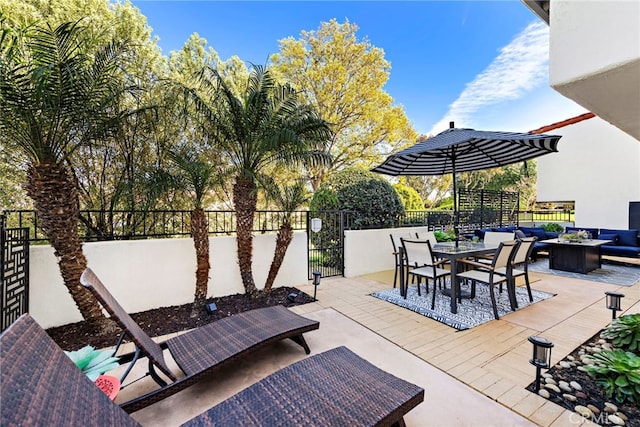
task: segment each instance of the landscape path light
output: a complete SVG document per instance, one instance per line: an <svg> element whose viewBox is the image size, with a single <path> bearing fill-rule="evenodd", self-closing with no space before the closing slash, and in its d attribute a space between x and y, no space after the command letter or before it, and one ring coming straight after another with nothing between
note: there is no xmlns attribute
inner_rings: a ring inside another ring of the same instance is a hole
<svg viewBox="0 0 640 427"><path fill-rule="evenodd" d="M317 288L320 284L321 273L319 271L315 271L311 274L313 274L314 296L313 297L314 301L317 301L316 295L317 291Z"/></svg>
<svg viewBox="0 0 640 427"><path fill-rule="evenodd" d="M540 390L541 368L550 368L551 356L551 349L554 345L553 343L545 338L537 336L531 336L527 338L533 345L533 358L528 362L536 367L536 378L535 389L536 393Z"/></svg>
<svg viewBox="0 0 640 427"><path fill-rule="evenodd" d="M616 313L621 310L621 299L626 295L616 292L609 292L605 292L606 298L606 305L608 309L612 310L612 319L616 319Z"/></svg>

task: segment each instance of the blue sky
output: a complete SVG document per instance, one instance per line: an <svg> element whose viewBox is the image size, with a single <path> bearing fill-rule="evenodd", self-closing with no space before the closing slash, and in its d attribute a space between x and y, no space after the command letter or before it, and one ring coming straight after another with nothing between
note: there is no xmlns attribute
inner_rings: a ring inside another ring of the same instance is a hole
<svg viewBox="0 0 640 427"><path fill-rule="evenodd" d="M454 120L457 126L488 130L527 131L583 113L585 109L553 91L548 85L548 27L540 21L518 0L488 1L313 1L180 1L132 0L145 16L164 53L179 49L194 31L206 39L224 61L235 54L248 63L265 64L269 55L279 50L278 40L291 36L298 39L302 30L316 30L322 22L335 18L340 22L349 21L358 25L358 39L367 38L373 45L384 50L386 59L391 62L390 77L385 89L404 110L419 133L434 134L447 129L449 120Z"/></svg>

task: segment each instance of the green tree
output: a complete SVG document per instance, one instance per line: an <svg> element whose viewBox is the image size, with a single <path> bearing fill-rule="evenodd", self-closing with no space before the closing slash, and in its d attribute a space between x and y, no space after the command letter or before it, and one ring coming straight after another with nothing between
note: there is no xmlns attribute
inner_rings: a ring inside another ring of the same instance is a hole
<svg viewBox="0 0 640 427"><path fill-rule="evenodd" d="M234 172L233 201L237 222L237 252L241 276L246 294L257 295L252 269L253 241L252 233L257 200L257 180L271 164L292 164L296 163L319 164L329 160L325 152L326 141L331 138L331 132L326 122L318 117L315 111L299 102L297 91L287 85L277 84L269 70L259 66L253 66L242 95L238 97L216 69L207 66L201 73L199 90L187 90L190 99L194 101L198 112L204 120L210 138L223 154L223 158L229 163Z"/></svg>
<svg viewBox="0 0 640 427"><path fill-rule="evenodd" d="M405 177L401 177L398 183L393 185L394 190L395 190L399 197L405 210L424 210L424 203L419 193L413 188L408 185Z"/></svg>
<svg viewBox="0 0 640 427"><path fill-rule="evenodd" d="M95 44L83 26L78 23L65 23L53 29L49 26L30 27L24 32L5 20L2 24L0 43L0 131L9 147L23 154L28 163L26 189L29 196L33 199L42 227L55 251L64 282L84 319L104 324L106 319L90 293L80 285L79 278L87 263L83 253L77 227L79 203L76 181L66 162L76 149L91 142L94 137L103 135L109 124L118 118L111 115L113 105L117 103L124 89L120 68L128 51L127 44L111 43L91 49Z"/></svg>
<svg viewBox="0 0 640 427"><path fill-rule="evenodd" d="M160 198L164 195L157 191L156 171L163 166L164 159L158 157L160 146L171 129L175 127L174 122L163 116L163 112L150 107L161 105L163 92L157 83L165 71L165 61L145 17L129 2L114 2L107 0L24 0L20 2L13 0L0 0L0 8L8 19L23 26L46 23L53 27L65 22L81 20L88 37L85 48L89 51L112 40L119 42L125 41L136 48L127 52L127 62L122 64L127 85L138 88L125 94L113 108L137 113L123 116L109 135L80 147L71 154L67 160L73 171L78 185L81 208L101 211L98 215L81 216L82 223L92 234L106 239L111 238L118 210L148 210L162 205ZM124 233L133 232L142 220L142 215L128 215L118 219L118 226L124 228Z"/></svg>
<svg viewBox="0 0 640 427"><path fill-rule="evenodd" d="M196 282L194 300L192 308L191 317L196 317L204 307L208 290L208 284L210 267L209 224L207 216L203 208L203 201L208 191L218 184L220 173L217 162L204 159L192 144L182 146L171 151L169 156L181 173L176 176L177 187L189 191L192 202L192 210L190 216L190 228L196 254Z"/></svg>
<svg viewBox="0 0 640 427"><path fill-rule="evenodd" d="M304 100L312 105L321 117L331 124L334 134L327 147L334 160L332 164L308 169L314 192L331 172L355 165L369 168L383 160L384 154L410 143L416 139L416 135L401 106L394 105L392 97L383 89L389 77L390 63L385 59L383 50L372 45L366 38L361 40L356 37L357 25L346 22L342 25L335 20L323 22L317 31L302 31L300 39L288 38L280 40L280 52L272 56L274 67L278 74L303 92Z"/></svg>
<svg viewBox="0 0 640 427"><path fill-rule="evenodd" d="M278 209L282 211L280 225L276 239L276 244L272 261L264 287L264 292L269 293L282 264L288 248L293 238L292 216L294 212L308 202L310 196L305 187L305 182L301 180L291 183L290 182L279 184L274 179L263 177L261 184L265 191L269 199L273 201Z"/></svg>

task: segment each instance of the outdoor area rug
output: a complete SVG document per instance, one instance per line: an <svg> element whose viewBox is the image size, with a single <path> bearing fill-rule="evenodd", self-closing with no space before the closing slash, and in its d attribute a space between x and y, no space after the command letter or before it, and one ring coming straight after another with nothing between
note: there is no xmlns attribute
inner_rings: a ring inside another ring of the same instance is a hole
<svg viewBox="0 0 640 427"><path fill-rule="evenodd" d="M586 280L594 281L623 286L631 286L640 280L640 266L629 266L603 263L601 268L592 271L587 274L575 273L558 270L548 269L548 258L529 264L529 271L532 272L548 274L565 277Z"/></svg>
<svg viewBox="0 0 640 427"><path fill-rule="evenodd" d="M425 295L423 284L422 291L422 296L418 296L416 285L409 286L406 300L401 296L398 287L370 294L375 297L431 318L459 330L466 330L495 319L493 312L488 286L479 283L476 287L476 297L472 299L463 299L458 305L458 314L453 314L450 310L450 297L441 294L439 289L436 296L435 309L431 311L431 293ZM505 289L501 295L495 287L498 312L501 317L511 312L507 293ZM526 288L518 286L516 292L519 310L531 304L528 298ZM533 298L535 303L556 295L532 289ZM432 291L432 284L429 289Z"/></svg>

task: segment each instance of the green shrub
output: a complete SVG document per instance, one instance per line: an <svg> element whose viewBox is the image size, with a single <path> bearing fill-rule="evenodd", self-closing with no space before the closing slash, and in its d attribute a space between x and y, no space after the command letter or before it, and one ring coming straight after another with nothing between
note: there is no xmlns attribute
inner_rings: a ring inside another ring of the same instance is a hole
<svg viewBox="0 0 640 427"><path fill-rule="evenodd" d="M550 223L542 225L542 227L545 231L552 232L562 232L565 230L564 229L560 224L554 223Z"/></svg>
<svg viewBox="0 0 640 427"><path fill-rule="evenodd" d="M626 352L617 348L616 350L605 350L587 356L596 364L592 365L585 365L586 372L595 380L597 385L601 387L607 398L613 398L619 403L629 402L635 404L640 404L640 357L631 352Z"/></svg>
<svg viewBox="0 0 640 427"><path fill-rule="evenodd" d="M356 168L349 168L335 173L324 182L314 196L311 203L311 211L334 209L353 211L352 221L351 225L355 228L364 228L372 226L390 227L396 224L398 217L404 214L404 209L401 201L393 187L383 178L379 175L364 169ZM335 195L336 205L330 195Z"/></svg>
<svg viewBox="0 0 640 427"><path fill-rule="evenodd" d="M437 241L440 242L453 241L455 238L455 234L452 230L451 232L433 231Z"/></svg>
<svg viewBox="0 0 640 427"><path fill-rule="evenodd" d="M632 314L630 315L624 315L614 320L611 325L606 328L602 333L602 337L611 341L612 345L623 350L635 352L640 351L640 314Z"/></svg>

